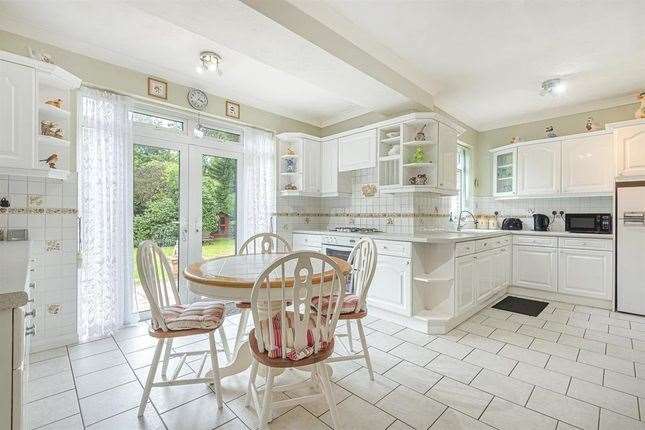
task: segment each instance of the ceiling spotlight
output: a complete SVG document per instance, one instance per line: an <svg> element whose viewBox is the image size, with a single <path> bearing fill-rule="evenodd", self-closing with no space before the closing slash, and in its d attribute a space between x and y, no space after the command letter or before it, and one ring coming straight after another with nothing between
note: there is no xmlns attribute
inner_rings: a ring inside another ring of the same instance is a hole
<svg viewBox="0 0 645 430"><path fill-rule="evenodd" d="M542 82L540 94L543 96L548 94L555 95L563 94L566 90L566 84L558 78L553 78L555 79L550 79Z"/></svg>
<svg viewBox="0 0 645 430"><path fill-rule="evenodd" d="M221 65L222 57L218 54L212 51L204 51L200 53L199 61L200 59L200 64L197 65L196 69L197 73L201 74L205 72L217 72L218 75L222 75Z"/></svg>

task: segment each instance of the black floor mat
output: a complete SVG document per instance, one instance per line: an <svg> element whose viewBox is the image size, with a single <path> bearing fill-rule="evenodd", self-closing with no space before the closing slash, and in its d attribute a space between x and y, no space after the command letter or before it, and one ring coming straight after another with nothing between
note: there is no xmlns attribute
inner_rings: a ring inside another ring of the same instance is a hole
<svg viewBox="0 0 645 430"><path fill-rule="evenodd" d="M509 296L495 304L492 308L513 312L535 317L541 313L548 304L548 302L539 301L510 296Z"/></svg>

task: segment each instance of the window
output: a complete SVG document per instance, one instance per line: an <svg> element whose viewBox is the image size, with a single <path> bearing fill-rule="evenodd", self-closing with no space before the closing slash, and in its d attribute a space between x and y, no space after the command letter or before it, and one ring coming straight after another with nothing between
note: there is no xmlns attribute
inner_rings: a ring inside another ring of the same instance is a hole
<svg viewBox="0 0 645 430"><path fill-rule="evenodd" d="M200 130L204 137L212 138L226 143L240 143L241 139L241 135L236 133L231 132L215 128L208 127L200 124L197 129Z"/></svg>
<svg viewBox="0 0 645 430"><path fill-rule="evenodd" d="M142 124L162 129L173 130L181 133L184 129L184 123L181 121L162 117L145 113L137 112L131 112L130 114L131 120L135 123Z"/></svg>
<svg viewBox="0 0 645 430"><path fill-rule="evenodd" d="M458 215L461 210L467 209L469 196L469 177L470 149L462 145L458 145L457 150L457 184L458 194L455 199L453 206L454 212Z"/></svg>

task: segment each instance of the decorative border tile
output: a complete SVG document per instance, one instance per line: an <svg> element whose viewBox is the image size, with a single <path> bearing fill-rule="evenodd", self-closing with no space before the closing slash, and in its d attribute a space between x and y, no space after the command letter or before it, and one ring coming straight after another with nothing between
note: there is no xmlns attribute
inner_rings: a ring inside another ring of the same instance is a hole
<svg viewBox="0 0 645 430"><path fill-rule="evenodd" d="M6 208L2 207L4 208L0 208L0 214L77 214L78 210L74 208L41 208L37 207L21 208Z"/></svg>

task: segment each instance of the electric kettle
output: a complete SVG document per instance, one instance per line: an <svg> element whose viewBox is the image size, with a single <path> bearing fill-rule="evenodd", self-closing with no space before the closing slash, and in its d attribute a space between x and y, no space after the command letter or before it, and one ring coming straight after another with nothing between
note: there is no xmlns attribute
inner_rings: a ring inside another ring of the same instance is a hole
<svg viewBox="0 0 645 430"><path fill-rule="evenodd" d="M547 215L541 214L533 214L534 231L548 231L548 228L550 223L550 219Z"/></svg>

